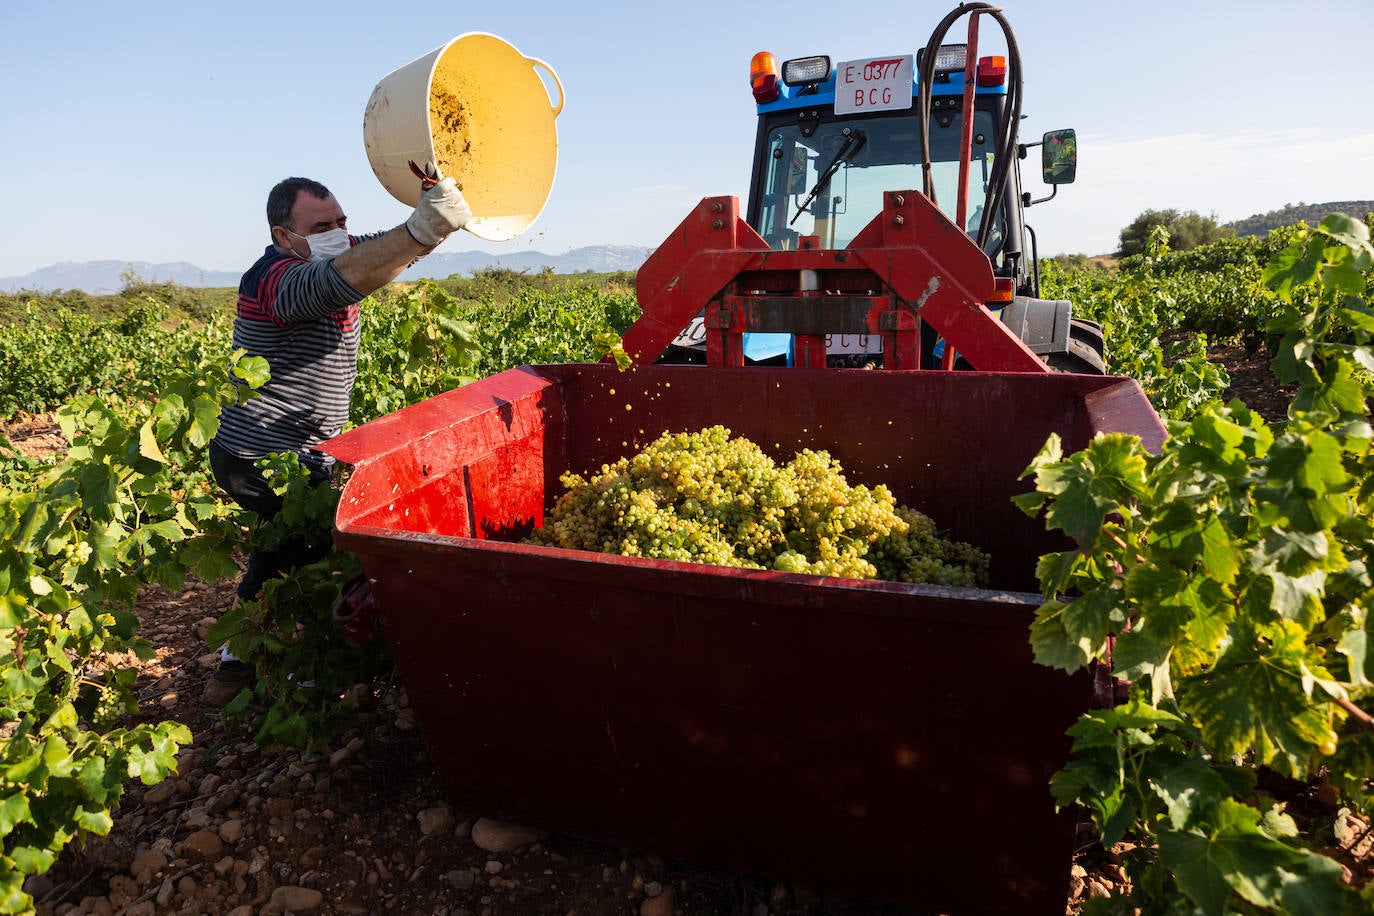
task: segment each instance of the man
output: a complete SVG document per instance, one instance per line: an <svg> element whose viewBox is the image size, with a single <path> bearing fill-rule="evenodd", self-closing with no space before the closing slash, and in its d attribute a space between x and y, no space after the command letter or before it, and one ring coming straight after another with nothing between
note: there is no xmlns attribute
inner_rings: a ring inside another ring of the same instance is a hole
<svg viewBox="0 0 1374 916"><path fill-rule="evenodd" d="M295 452L317 485L328 480L333 459L310 448L338 434L348 418L351 390L356 376L359 333L359 301L384 285L466 223L472 213L452 178L444 178L424 191L415 210L404 223L388 231L358 238L347 234L345 212L325 186L307 178L287 178L270 191L266 208L272 243L241 279L232 345L269 361L270 379L252 400L222 408L218 433L208 448L217 483L239 504L265 520L274 517L283 504L254 462L269 453ZM331 546L326 538L323 543L291 543L271 552L254 550L236 592L240 600L254 600L266 580L323 557ZM221 649L221 665L207 687L204 702L221 707L254 679L252 669Z"/></svg>

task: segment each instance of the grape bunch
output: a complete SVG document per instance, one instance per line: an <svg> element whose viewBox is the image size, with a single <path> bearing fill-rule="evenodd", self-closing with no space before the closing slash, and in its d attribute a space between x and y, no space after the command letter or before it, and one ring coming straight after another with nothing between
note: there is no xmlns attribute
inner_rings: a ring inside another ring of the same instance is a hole
<svg viewBox="0 0 1374 916"><path fill-rule="evenodd" d="M90 717L92 725L100 731L104 731L113 726L120 716L128 711L129 701L123 691L113 684L100 687L93 710Z"/></svg>
<svg viewBox="0 0 1374 916"><path fill-rule="evenodd" d="M887 486L849 486L840 464L825 451L803 450L786 464L778 464L749 439L732 436L728 428L716 426L693 433L665 433L636 455L618 461L587 477L569 472L559 478L565 489L543 525L526 540L538 545L755 569L771 569L816 575L975 587L987 584L988 556L973 546L940 538L932 521L918 510L898 506Z"/></svg>

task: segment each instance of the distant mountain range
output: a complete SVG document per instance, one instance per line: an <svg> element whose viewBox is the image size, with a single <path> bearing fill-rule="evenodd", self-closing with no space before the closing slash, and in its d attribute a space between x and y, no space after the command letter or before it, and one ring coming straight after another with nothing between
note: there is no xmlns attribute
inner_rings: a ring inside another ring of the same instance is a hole
<svg viewBox="0 0 1374 916"><path fill-rule="evenodd" d="M78 290L91 294L112 294L124 289L126 276L150 283L172 282L185 287L236 288L242 272L208 271L186 262L158 263L135 261L104 260L83 262L61 262L21 276L0 277L0 292ZM605 245L576 248L558 255L529 251L498 255L475 251L432 254L401 274L401 279L446 278L453 275L468 276L475 270L497 267L536 274L548 266L554 273L606 272L638 270L653 248Z"/></svg>
<svg viewBox="0 0 1374 916"><path fill-rule="evenodd" d="M91 294L112 294L123 289L126 275L150 283L172 282L185 287L237 288L241 272L208 271L186 262L159 263L109 260L81 262L61 262L21 276L0 277L0 292L78 290ZM654 249L640 246L603 245L575 248L557 256L530 250L500 255L474 251L430 255L400 275L403 280L470 275L475 270L497 267L536 274L546 267L559 274L637 270ZM1225 224L1239 235L1264 235L1271 229L1304 221L1313 226L1331 212L1343 212L1359 217L1374 210L1374 200L1287 205L1283 208Z"/></svg>

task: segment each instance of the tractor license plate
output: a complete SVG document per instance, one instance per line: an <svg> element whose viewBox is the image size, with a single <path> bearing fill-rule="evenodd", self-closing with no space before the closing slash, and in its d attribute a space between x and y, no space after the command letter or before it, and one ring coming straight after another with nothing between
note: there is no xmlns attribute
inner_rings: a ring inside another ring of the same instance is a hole
<svg viewBox="0 0 1374 916"><path fill-rule="evenodd" d="M881 336L868 334L828 334L826 338L826 354L850 354L881 353L883 349L883 340Z"/></svg>
<svg viewBox="0 0 1374 916"><path fill-rule="evenodd" d="M699 315L692 319L688 325L671 343L676 346L686 348L699 347L705 342L706 332L703 316Z"/></svg>

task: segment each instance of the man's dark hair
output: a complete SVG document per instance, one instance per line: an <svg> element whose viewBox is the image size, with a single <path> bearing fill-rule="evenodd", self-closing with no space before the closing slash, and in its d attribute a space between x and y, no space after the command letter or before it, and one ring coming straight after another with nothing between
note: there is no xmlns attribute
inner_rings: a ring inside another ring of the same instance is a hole
<svg viewBox="0 0 1374 916"><path fill-rule="evenodd" d="M280 225L295 230L289 223L291 211L300 192L305 191L317 199L322 200L330 196L329 190L319 182L304 177L291 177L280 182L272 188L268 197L266 211L269 227Z"/></svg>

